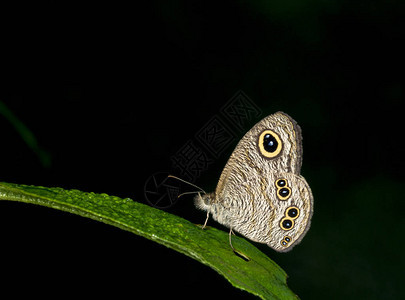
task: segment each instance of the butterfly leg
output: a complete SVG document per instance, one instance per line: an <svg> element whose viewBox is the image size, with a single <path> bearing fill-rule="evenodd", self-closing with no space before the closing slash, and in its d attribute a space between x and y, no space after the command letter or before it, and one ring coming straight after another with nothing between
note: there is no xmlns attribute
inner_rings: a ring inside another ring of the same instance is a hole
<svg viewBox="0 0 405 300"><path fill-rule="evenodd" d="M209 213L207 210L207 214L206 219L203 226L202 225L202 229L205 229L206 226L209 218Z"/></svg>
<svg viewBox="0 0 405 300"><path fill-rule="evenodd" d="M232 229L233 228L230 228L229 235L229 242L231 247L234 252L236 252L236 251L233 246L232 243L232 235L235 235Z"/></svg>
<svg viewBox="0 0 405 300"><path fill-rule="evenodd" d="M250 261L250 258L241 252L235 249L232 244L232 235L236 235L235 234L232 229L233 228L230 228L229 235L229 242L232 249L235 255L239 256L241 258L246 261Z"/></svg>

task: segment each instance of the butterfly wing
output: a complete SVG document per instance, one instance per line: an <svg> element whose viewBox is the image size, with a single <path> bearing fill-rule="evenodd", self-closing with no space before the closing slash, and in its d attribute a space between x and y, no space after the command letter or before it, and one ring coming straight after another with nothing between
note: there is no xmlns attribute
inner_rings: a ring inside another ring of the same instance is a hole
<svg viewBox="0 0 405 300"><path fill-rule="evenodd" d="M235 168L244 169L242 174L248 174L251 168L259 172L264 169L279 170L299 174L302 163L302 139L301 130L297 123L289 116L282 112L278 112L268 116L260 121L250 130L246 134L239 142L224 168L219 180L216 190L216 194L219 195L224 191L226 185L231 183L227 180ZM279 148L272 152L276 154L273 158L271 155L266 156L261 153L266 153L266 149L260 147L259 145L261 134L264 134L262 144L267 134L272 135L271 131L277 135L274 140L268 139L268 143L273 142L273 148L276 143Z"/></svg>
<svg viewBox="0 0 405 300"><path fill-rule="evenodd" d="M222 173L210 205L213 216L219 223L232 228L247 237L255 241L265 243L277 251L288 251L302 239L309 227L312 212L313 200L311 190L303 177L299 175L302 162L302 144L301 129L293 119L284 113L279 112L265 118L259 122L241 139L228 161ZM277 180L285 180L286 187L276 185ZM298 214L292 217L287 214Z"/></svg>

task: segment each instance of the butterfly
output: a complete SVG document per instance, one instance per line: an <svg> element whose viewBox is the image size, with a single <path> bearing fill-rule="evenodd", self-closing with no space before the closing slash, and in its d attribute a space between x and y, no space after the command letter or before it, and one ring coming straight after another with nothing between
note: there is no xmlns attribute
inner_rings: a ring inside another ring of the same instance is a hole
<svg viewBox="0 0 405 300"><path fill-rule="evenodd" d="M287 252L300 242L310 227L313 210L313 196L307 181L300 174L302 162L302 139L301 130L297 123L288 115L282 112L278 112L264 118L250 129L238 143L223 170L215 191L211 193L198 193L194 199L196 207L207 212L206 226L209 214L218 222L230 229L230 242L232 249L231 234L235 231L255 242L264 243L276 251L281 252Z"/></svg>

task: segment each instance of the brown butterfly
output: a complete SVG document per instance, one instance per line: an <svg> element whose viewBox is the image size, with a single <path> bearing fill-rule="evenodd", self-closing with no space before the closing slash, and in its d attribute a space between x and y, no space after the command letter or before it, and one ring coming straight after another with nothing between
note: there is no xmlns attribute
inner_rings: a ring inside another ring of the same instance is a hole
<svg viewBox="0 0 405 300"><path fill-rule="evenodd" d="M313 195L307 182L300 174L302 159L302 141L301 130L297 123L289 116L281 111L266 117L255 125L240 141L229 159L221 175L215 192L201 195L200 192L195 198L195 205L200 209L207 211L207 220L210 213L218 223L230 228L230 235L233 229L246 237L256 242L264 243L275 250L281 252L287 252L300 242L310 227L311 218L313 213Z"/></svg>

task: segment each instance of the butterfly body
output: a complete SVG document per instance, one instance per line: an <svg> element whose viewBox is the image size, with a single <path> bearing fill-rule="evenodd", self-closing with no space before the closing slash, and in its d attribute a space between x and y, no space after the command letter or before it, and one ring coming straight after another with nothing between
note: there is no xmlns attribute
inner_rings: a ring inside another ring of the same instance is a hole
<svg viewBox="0 0 405 300"><path fill-rule="evenodd" d="M265 118L258 123L241 139L228 161L221 175L215 192L195 197L195 203L197 207L212 214L214 220L236 231L254 241L267 244L276 251L285 252L291 250L293 246L299 243L309 228L313 209L313 197L309 186L304 178L300 174L302 159L301 129L294 120L285 113L279 112Z"/></svg>

